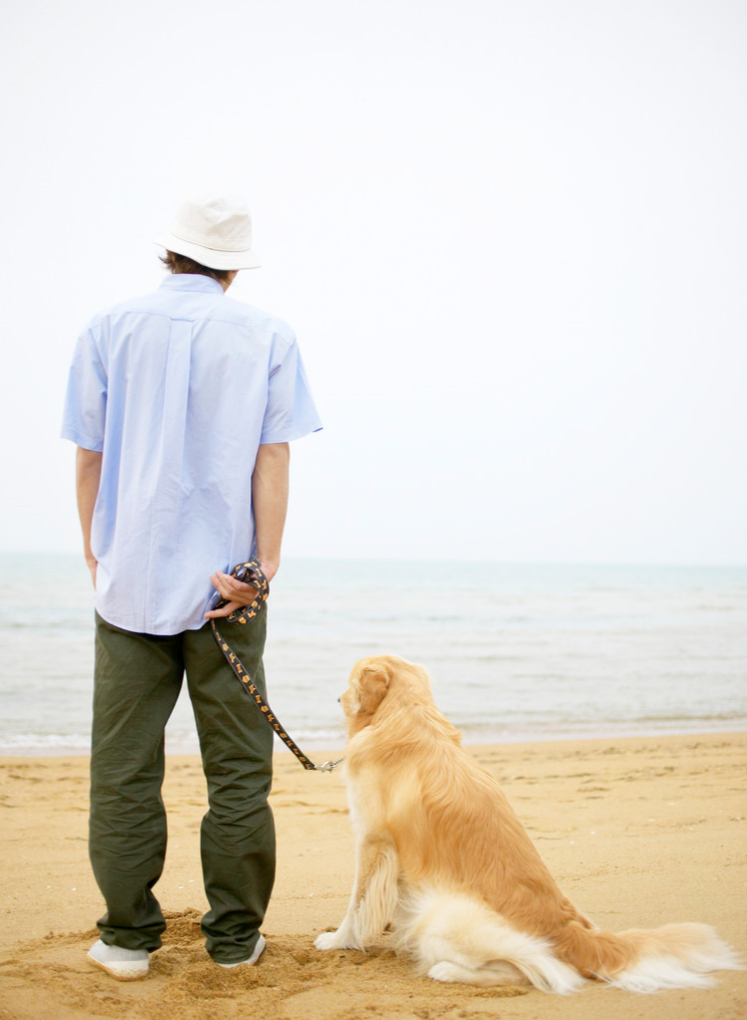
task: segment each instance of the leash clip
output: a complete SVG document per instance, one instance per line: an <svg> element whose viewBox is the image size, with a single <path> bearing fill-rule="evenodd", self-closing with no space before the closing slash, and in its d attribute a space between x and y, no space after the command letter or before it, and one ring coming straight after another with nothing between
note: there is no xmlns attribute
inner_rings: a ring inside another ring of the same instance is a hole
<svg viewBox="0 0 747 1020"><path fill-rule="evenodd" d="M344 757L334 761L329 760L320 765L316 765L315 768L316 771L327 772L331 772L339 765L344 761Z"/></svg>

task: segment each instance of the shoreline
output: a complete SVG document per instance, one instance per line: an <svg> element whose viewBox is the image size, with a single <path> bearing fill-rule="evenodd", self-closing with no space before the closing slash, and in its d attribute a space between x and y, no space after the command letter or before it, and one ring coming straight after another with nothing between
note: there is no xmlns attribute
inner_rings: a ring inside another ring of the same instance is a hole
<svg viewBox="0 0 747 1020"><path fill-rule="evenodd" d="M395 957L384 933L369 953L314 951L313 936L339 923L345 911L353 875L353 841L341 772L319 775L304 771L288 751L276 754L272 802L278 833L278 877L263 929L269 946L260 966L245 975L217 971L204 952L198 919L205 907L199 860L199 824L206 805L201 765L198 756L169 754L164 788L170 831L166 868L156 891L169 920L164 948L154 955L151 975L145 982L117 983L88 965L85 956L103 907L86 858L88 756L0 756L0 840L6 865L0 878L4 923L0 932L0 1017L4 1020L99 1020L121 1016L133 1020L205 1020L220 999L221 1020L271 1016L284 1020L354 1020L372 1014L385 1020L492 1016L521 1020L541 1015L549 1020L628 1020L631 1015L648 1020L741 1020L747 1005L747 972L720 972L712 989L676 990L643 997L591 983L581 993L565 998L517 989L478 989L436 983L416 976L409 962ZM614 931L689 920L712 924L739 953L747 953L745 858L747 827L747 735L746 731L471 744L467 748L499 781L564 892L602 928ZM318 751L320 760L340 755L330 748Z"/></svg>
<svg viewBox="0 0 747 1020"><path fill-rule="evenodd" d="M662 721L649 727L634 721L613 727L607 723L586 728L537 731L496 732L492 730L480 733L461 730L463 745L472 749L490 745L539 744L594 740L642 739L667 737L712 736L747 733L747 718L739 717L722 721L723 725L717 726L695 718L690 725L684 725L682 720ZM62 744L52 747L25 745L14 748L0 746L0 764L3 760L89 757L90 749ZM175 741L170 748L167 734L166 758L200 756L196 735L194 742L180 744ZM302 747L318 754L330 751L330 739L300 736L297 741ZM283 756L291 753L277 737L272 754ZM338 757L344 744L342 740L334 753ZM294 740L298 734L291 732Z"/></svg>

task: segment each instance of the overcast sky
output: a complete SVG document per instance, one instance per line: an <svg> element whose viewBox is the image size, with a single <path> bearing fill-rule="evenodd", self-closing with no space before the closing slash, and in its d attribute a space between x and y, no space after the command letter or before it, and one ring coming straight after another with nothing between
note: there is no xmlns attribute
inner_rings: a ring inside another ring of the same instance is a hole
<svg viewBox="0 0 747 1020"><path fill-rule="evenodd" d="M75 551L80 544L74 501L72 446L58 438L67 369L76 337L91 316L109 304L158 287L162 274L151 239L167 224L184 194L210 186L246 195L264 268L240 274L231 293L289 321L297 332L325 430L295 444L286 555L734 565L747 563L747 131L747 7L737 0L376 0L262 0L87 2L26 1L6 8L0 54L3 161L2 512L0 550Z"/></svg>

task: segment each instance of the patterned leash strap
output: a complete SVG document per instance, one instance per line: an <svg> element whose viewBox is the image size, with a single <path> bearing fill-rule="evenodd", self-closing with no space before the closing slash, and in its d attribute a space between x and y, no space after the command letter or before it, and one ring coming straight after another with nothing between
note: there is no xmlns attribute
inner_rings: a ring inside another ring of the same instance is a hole
<svg viewBox="0 0 747 1020"><path fill-rule="evenodd" d="M317 765L312 762L285 731L280 722L272 711L238 657L218 630L215 618L211 618L211 627L215 640L242 687L281 739L298 759L305 769L323 772L330 772L342 762L343 758ZM257 560L237 565L230 573L237 580L253 585L257 590L257 594L251 603L235 611L224 618L227 622L245 625L256 618L269 595L269 584ZM219 598L211 608L220 608L227 604L227 599Z"/></svg>

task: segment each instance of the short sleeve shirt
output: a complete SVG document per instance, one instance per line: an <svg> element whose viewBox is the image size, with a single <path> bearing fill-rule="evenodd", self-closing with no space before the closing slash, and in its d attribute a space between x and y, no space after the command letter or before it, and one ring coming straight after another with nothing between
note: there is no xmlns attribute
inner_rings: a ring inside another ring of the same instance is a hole
<svg viewBox="0 0 747 1020"><path fill-rule="evenodd" d="M168 276L156 293L120 305L94 318L78 339L70 371L61 436L89 450L103 452L101 480L93 517L91 543L97 561L96 609L105 620L124 629L158 636L203 627L205 613L215 593L208 576L217 569L225 571L256 554L251 482L259 445L292 441L321 428L293 331L284 322L226 296L219 282L203 275Z"/></svg>

